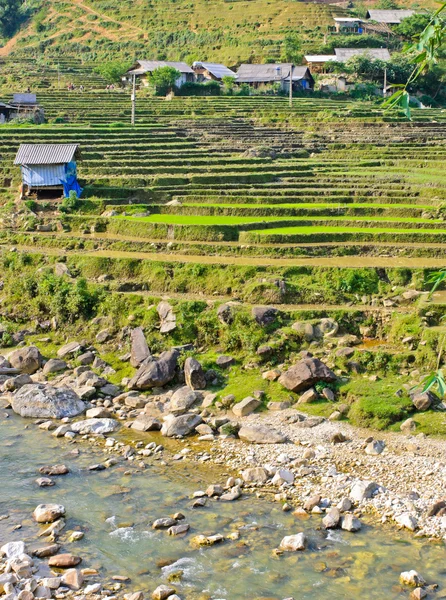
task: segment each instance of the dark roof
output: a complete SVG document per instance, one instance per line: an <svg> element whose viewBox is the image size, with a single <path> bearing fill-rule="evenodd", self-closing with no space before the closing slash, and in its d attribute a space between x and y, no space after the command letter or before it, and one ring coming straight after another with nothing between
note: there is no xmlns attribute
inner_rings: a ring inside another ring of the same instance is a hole
<svg viewBox="0 0 446 600"><path fill-rule="evenodd" d="M182 62L156 61L142 60L138 60L132 68L126 73L129 74L142 75L146 73L151 72L159 68L167 66L172 67L183 73L193 74L194 72L186 63Z"/></svg>
<svg viewBox="0 0 446 600"><path fill-rule="evenodd" d="M237 82L256 83L280 81L289 81L291 68L291 63L280 63L278 64L266 64L262 65L256 64L242 64L239 68L237 74ZM293 70L293 81L299 81L308 76L311 78L311 74L307 66L295 66Z"/></svg>
<svg viewBox="0 0 446 600"><path fill-rule="evenodd" d="M3 102L0 102L0 108L7 108L9 109L14 108L12 106Z"/></svg>
<svg viewBox="0 0 446 600"><path fill-rule="evenodd" d="M14 163L16 165L39 165L62 164L68 163L72 161L78 148L78 144L21 144L17 153Z"/></svg>
<svg viewBox="0 0 446 600"><path fill-rule="evenodd" d="M412 16L416 12L413 10L409 10L397 9L395 10L368 10L366 16L366 17L371 19L380 23L395 24L399 24L405 18Z"/></svg>
<svg viewBox="0 0 446 600"><path fill-rule="evenodd" d="M391 57L388 48L343 48L339 49L335 49L336 60L339 62L345 62L351 58L355 56L359 56L366 55L376 60L389 61Z"/></svg>
<svg viewBox="0 0 446 600"><path fill-rule="evenodd" d="M19 93L17 94L13 94L13 101L12 99L13 104L29 105L33 105L37 104L37 99L36 94L28 93Z"/></svg>
<svg viewBox="0 0 446 600"><path fill-rule="evenodd" d="M193 68L202 68L206 70L217 78L221 79L225 76L236 77L235 73L224 65L223 64L197 61L193 63Z"/></svg>

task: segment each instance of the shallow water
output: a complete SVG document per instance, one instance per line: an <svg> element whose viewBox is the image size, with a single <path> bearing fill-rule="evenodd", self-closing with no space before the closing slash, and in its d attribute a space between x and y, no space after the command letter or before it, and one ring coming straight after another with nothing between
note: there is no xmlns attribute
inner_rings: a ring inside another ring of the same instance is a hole
<svg viewBox="0 0 446 600"><path fill-rule="evenodd" d="M292 596L296 600L395 599L408 597L409 592L398 585L399 572L415 568L430 582L446 588L445 549L443 544L414 539L411 535L367 526L357 534L340 531L327 533L319 530L320 516L302 522L290 513L282 512L279 505L250 496L232 503L209 502L207 508L191 509L191 496L194 491L205 488L210 481L224 481L223 473L178 462L165 466L154 460L144 472L125 460L105 471L89 472L87 467L104 459L103 450L86 443L69 444L66 440L57 440L28 421L15 416L5 419L3 410L0 416L0 471L2 484L0 514L10 514L8 519L0 521L0 542L23 539L33 547L43 544L35 540L40 527L32 522L31 514L37 504L47 502L61 503L67 508L67 527L60 540L66 539L66 532L79 529L85 532L84 540L70 544L64 542L63 549L83 556L82 566L98 568L104 580L116 575L126 575L132 578L125 588L150 592L174 573L182 576L173 584L183 599L260 599L279 600ZM166 532L152 530L150 524L154 519L182 511L192 528L184 538L168 536ZM306 530L311 547L303 553L288 553L276 558L272 553L282 536ZM64 462L70 467L70 474L56 479L56 487L41 489L35 483L39 466ZM192 547L190 541L195 534L227 534L240 531L240 539L198 550ZM79 448L80 456L70 454L74 448ZM160 439L146 434L143 440ZM162 568L158 565L161 560L170 565ZM19 522L22 529L12 531Z"/></svg>

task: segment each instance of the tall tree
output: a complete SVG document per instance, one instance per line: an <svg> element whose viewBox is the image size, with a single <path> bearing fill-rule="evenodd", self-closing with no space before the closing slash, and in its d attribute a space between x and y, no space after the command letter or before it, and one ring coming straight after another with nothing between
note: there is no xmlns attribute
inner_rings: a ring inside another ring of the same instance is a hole
<svg viewBox="0 0 446 600"><path fill-rule="evenodd" d="M22 0L0 0L0 35L6 37L12 36L23 20L25 15L22 9L23 4Z"/></svg>

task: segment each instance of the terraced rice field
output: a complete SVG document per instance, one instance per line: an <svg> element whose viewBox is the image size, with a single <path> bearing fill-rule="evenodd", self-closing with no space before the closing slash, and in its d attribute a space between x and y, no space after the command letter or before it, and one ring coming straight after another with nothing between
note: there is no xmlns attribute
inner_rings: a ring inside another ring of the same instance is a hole
<svg viewBox="0 0 446 600"><path fill-rule="evenodd" d="M149 254L186 256L199 264L204 252L224 264L236 257L240 264L251 264L258 259L293 259L314 264L315 258L343 256L344 266L361 266L361 257L368 257L367 265L390 266L406 265L416 267L431 266L446 256L446 110L415 110L412 123L399 114L383 112L378 105L316 98L297 98L290 109L286 99L269 97L176 98L172 101L156 98L138 99L136 127L129 126L130 104L128 95L121 93L76 94L64 92L41 92L40 99L50 124L37 127L0 128L0 192L5 199L14 199L20 175L11 165L19 143L80 143L82 154L79 171L85 190L82 210L62 217L54 203L38 205L37 223L44 226L32 242L41 248L65 244L62 229L70 232L71 240L93 239L98 251L133 252L142 259L150 244Z"/></svg>

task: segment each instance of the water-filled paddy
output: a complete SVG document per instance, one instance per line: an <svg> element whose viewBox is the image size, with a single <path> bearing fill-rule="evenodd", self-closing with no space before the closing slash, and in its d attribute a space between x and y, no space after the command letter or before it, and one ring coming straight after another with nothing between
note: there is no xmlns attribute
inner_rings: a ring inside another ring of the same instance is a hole
<svg viewBox="0 0 446 600"><path fill-rule="evenodd" d="M147 469L141 472L135 464L122 460L115 466L104 471L88 472L88 466L105 460L103 451L86 443L69 444L66 440L58 440L29 422L14 416L5 420L3 411L0 416L0 472L2 476L1 513L11 515L0 523L0 542L23 539L33 547L43 544L35 539L40 528L30 518L37 503L59 502L67 508L67 527L61 538L64 550L74 552L84 558L81 566L98 568L104 580L114 575L127 575L132 578L125 589L149 591L173 578L182 599L281 599L291 597L297 599L340 600L357 598L363 600L408 598L409 591L401 589L398 582L400 571L416 568L430 583L446 586L445 557L444 545L414 538L409 534L367 526L357 534L339 531L329 533L319 530L320 516L303 522L290 513L283 513L280 506L250 495L234 503L208 502L207 508L191 509L191 497L194 491L205 488L209 482L224 483L224 473L213 468L170 461L170 453L166 454L167 465L146 458ZM152 520L181 511L192 528L184 538L171 537L164 531L153 531L151 525ZM302 553L286 553L278 558L271 551L278 546L282 537L303 530L307 532L311 547ZM57 479L56 487L41 489L35 483L40 465L66 463L72 473ZM209 548L196 549L190 543L194 535L220 533L226 536L238 530L240 537ZM75 529L85 531L85 539L74 543L64 543L68 532ZM76 447L81 451L78 456L71 454ZM22 528L13 532L14 526L20 523ZM159 438L145 435L145 441Z"/></svg>

